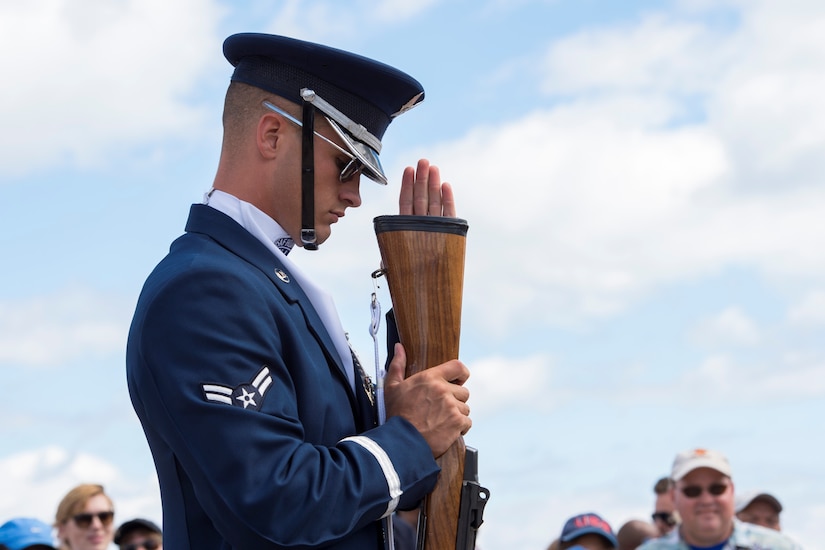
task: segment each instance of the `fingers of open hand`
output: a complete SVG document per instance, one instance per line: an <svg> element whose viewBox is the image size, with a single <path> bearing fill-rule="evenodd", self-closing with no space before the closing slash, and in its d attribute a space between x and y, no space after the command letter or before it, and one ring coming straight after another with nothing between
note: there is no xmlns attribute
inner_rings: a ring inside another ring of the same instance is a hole
<svg viewBox="0 0 825 550"><path fill-rule="evenodd" d="M456 217L456 209L454 197L451 185L445 181L441 186L441 191L442 217Z"/></svg>
<svg viewBox="0 0 825 550"><path fill-rule="evenodd" d="M455 217L455 202L451 186L447 183L442 183L438 167L430 164L428 160L422 159L417 162L416 168L406 167L402 177L402 186L399 201L399 212L403 215L422 215Z"/></svg>
<svg viewBox="0 0 825 550"><path fill-rule="evenodd" d="M399 197L399 213L402 215L413 215L413 189L415 181L415 169L412 167L406 167L403 173L402 178L401 189Z"/></svg>

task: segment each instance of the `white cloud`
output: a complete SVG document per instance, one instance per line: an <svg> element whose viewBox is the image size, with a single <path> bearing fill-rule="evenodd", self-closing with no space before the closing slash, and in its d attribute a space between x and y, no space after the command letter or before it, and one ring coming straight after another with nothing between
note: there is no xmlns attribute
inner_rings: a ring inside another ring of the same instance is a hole
<svg viewBox="0 0 825 550"><path fill-rule="evenodd" d="M122 299L101 295L82 288L67 288L54 295L40 296L26 301L0 302L0 364L7 363L30 366L47 366L65 362L87 354L96 356L124 350L131 312Z"/></svg>
<svg viewBox="0 0 825 550"><path fill-rule="evenodd" d="M622 407L661 406L677 408L694 406L699 403L704 407L750 407L757 403L763 403L769 408L785 404L825 397L825 360L820 353L780 353L778 358L768 351L757 355L718 352L708 355L692 366L663 381L634 378L631 384L622 384L619 392L615 389L591 391L572 397L577 398L599 398Z"/></svg>
<svg viewBox="0 0 825 550"><path fill-rule="evenodd" d="M374 0L346 3L327 1L306 2L302 0L285 0L278 3L267 15L271 19L266 31L274 34L298 37L303 40L314 41L358 53L363 42L359 33L342 33L341 28L365 28L399 24L414 18L431 9L443 0L423 0L416 2L410 2L406 0Z"/></svg>
<svg viewBox="0 0 825 550"><path fill-rule="evenodd" d="M379 22L390 23L412 18L430 9L442 0L423 0L415 2L411 2L407 0L382 0L378 2L370 1L371 13ZM421 39L425 39L425 33L422 33Z"/></svg>
<svg viewBox="0 0 825 550"><path fill-rule="evenodd" d="M817 397L825 396L825 363L821 359L819 363L788 371L773 371L764 376L753 377L753 373L742 373L751 380L745 387L757 399L761 398L768 402L775 398L787 399Z"/></svg>
<svg viewBox="0 0 825 550"><path fill-rule="evenodd" d="M669 396L674 404L683 401L686 405L698 398L708 403L715 401L729 405L738 403L751 404L758 402L771 403L786 402L798 399L816 398L825 395L825 360L815 359L802 363L786 360L777 365L767 361L763 363L746 362L729 355L720 354L709 357L695 369L687 372L675 382L673 389L661 391L657 394Z"/></svg>
<svg viewBox="0 0 825 550"><path fill-rule="evenodd" d="M744 346L750 346L758 343L760 339L760 332L755 322L738 307L728 307L713 317L700 322L693 332L693 336L701 345L710 346L723 346L727 345Z"/></svg>
<svg viewBox="0 0 825 550"><path fill-rule="evenodd" d="M554 90L582 93L576 100L560 102L497 126L478 126L460 139L419 151L399 152L395 158L431 158L456 188L460 216L469 221L463 319L502 341L526 323L572 325L597 317L615 316L658 287L690 281L734 267L767 274L771 281L790 282L825 277L825 233L821 229L825 200L825 165L807 155L820 136L825 149L825 103L805 100L799 109L781 96L770 94L738 104L740 84L772 75L782 83L781 90L825 72L824 47L805 52L821 39L812 31L822 19L822 9L804 11L798 2L787 9L774 3L746 3L738 24L731 29L704 28L699 17L649 16L637 24L588 31L552 45ZM365 311L369 281L364 265L378 266L377 248L351 244L375 242L370 221L373 215L394 211L392 192L367 196L374 188L366 184L364 205L334 231L336 237L326 244L323 256L301 258L334 293L342 311ZM802 32L785 42L779 36L798 20ZM628 77L612 69L613 63L630 65L634 70ZM739 343L756 335L740 325ZM366 289L363 298L348 302L358 287ZM778 109L794 115L787 120L772 114ZM684 91L696 91L696 97L684 99ZM660 41L667 60L657 53ZM824 86L805 87L812 93Z"/></svg>
<svg viewBox="0 0 825 550"><path fill-rule="evenodd" d="M286 0L278 4L279 8L271 18L271 22L267 31L273 34L300 37L305 40L322 42L326 42L329 37L339 35L340 28L355 25L357 19L354 14L347 10L340 12L340 4L337 11L334 4L323 2L316 2L308 3L301 0Z"/></svg>
<svg viewBox="0 0 825 550"><path fill-rule="evenodd" d="M48 523L52 522L59 502L70 489L81 483L97 483L103 485L107 493L114 500L117 517L123 520L139 516L153 519L159 523L161 507L156 476L152 475L150 479L128 479L117 467L106 460L88 453L69 451L57 446L49 446L21 452L0 458L0 478L5 488L0 497L0 517L7 518L26 516L36 517Z"/></svg>
<svg viewBox="0 0 825 550"><path fill-rule="evenodd" d="M702 239L709 223L725 225L718 212L704 213L699 197L720 184L728 169L724 145L704 128L688 127L668 130L657 127L673 108L668 101L618 96L610 100L571 104L545 112L537 112L504 127L479 129L459 143L446 145L431 156L442 160L442 170L453 182L471 182L473 192L459 193L461 213L471 222L468 238L468 304L473 318L480 319L492 300L499 315L482 317L497 331L513 322L517 315L539 316L550 322L570 322L583 317L611 315L652 284L704 270L710 262L730 250L718 251L719 239L709 246ZM477 162L481 159L499 159L507 165L503 172L493 163Z"/></svg>
<svg viewBox="0 0 825 550"><path fill-rule="evenodd" d="M551 358L540 355L522 358L492 357L474 361L470 368L472 374L466 385L471 392L469 403L474 417L497 410L527 403L551 403L553 407L563 405L563 391L551 389L551 384L553 367Z"/></svg>
<svg viewBox="0 0 825 550"><path fill-rule="evenodd" d="M130 0L114 3L101 0L39 0L31 2L0 2L0 47L10 54L0 57L0 71L5 77L0 93L0 163L7 174L19 174L67 161L83 165L98 162L120 146L145 144L163 138L190 134L200 126L200 112L188 100L199 78L210 63L220 60L220 41L214 34L220 11L216 4L208 0L185 0L178 2L159 0Z"/></svg>
<svg viewBox="0 0 825 550"><path fill-rule="evenodd" d="M825 107L819 98L825 83L825 12L820 4L803 0L785 3L761 2L744 8L742 27L731 38L731 43L736 52L735 62L727 67L713 95L709 97L708 106L712 123L731 145L731 151L737 159L742 175L741 186L762 186L779 190L802 184L821 184L825 166L820 153L825 143Z"/></svg>
<svg viewBox="0 0 825 550"><path fill-rule="evenodd" d="M821 504L811 503L811 505L798 511L800 513L798 518L787 518L787 513L782 517L783 525L783 530L804 548L816 548L821 542L822 527L825 522L825 505Z"/></svg>
<svg viewBox="0 0 825 550"><path fill-rule="evenodd" d="M568 323L594 316L614 315L658 285L693 279L734 265L752 267L777 277L825 276L825 236L820 227L825 204L825 162L811 152L825 148L825 104L813 98L825 85L817 80L825 71L825 44L806 54L825 37L816 33L824 14L798 11L772 19L781 6L763 2L743 12L741 24L724 36L697 23L652 15L637 25L603 29L572 36L552 45L548 81L555 92L577 92L578 97L497 127L478 127L459 141L428 151L457 186L461 215L469 219L467 307L473 320L484 319L491 333L500 332L525 315L551 323ZM777 85L766 92L746 94L749 85L766 78ZM779 36L798 18L802 32L785 43ZM493 308L501 314L482 315Z"/></svg>
<svg viewBox="0 0 825 550"><path fill-rule="evenodd" d="M552 44L544 61L543 90L550 93L571 94L607 92L614 93L621 90L672 92L687 94L707 91L720 72L727 56L722 38L711 31L699 21L682 21L655 14L645 18L640 22L623 26L589 30L566 37Z"/></svg>
<svg viewBox="0 0 825 550"><path fill-rule="evenodd" d="M813 290L808 293L797 303L792 305L788 312L788 319L791 324L796 325L820 325L825 323L825 291L821 290Z"/></svg>

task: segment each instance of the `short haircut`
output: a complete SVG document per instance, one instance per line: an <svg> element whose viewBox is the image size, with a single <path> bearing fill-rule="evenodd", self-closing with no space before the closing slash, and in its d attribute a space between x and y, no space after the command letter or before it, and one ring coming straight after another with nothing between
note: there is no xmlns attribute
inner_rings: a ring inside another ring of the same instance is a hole
<svg viewBox="0 0 825 550"><path fill-rule="evenodd" d="M669 477L662 477L655 483L654 488L654 493L658 495L665 494L673 488L674 484L673 480Z"/></svg>
<svg viewBox="0 0 825 550"><path fill-rule="evenodd" d="M244 125L250 120L256 119L264 110L262 104L263 100L274 98L273 94L259 88L246 84L238 82L231 82L226 93L223 115L223 123L225 128L232 130Z"/></svg>
<svg viewBox="0 0 825 550"><path fill-rule="evenodd" d="M222 120L224 129L223 147L229 150L236 149L242 145L263 114L272 112L263 106L263 102L267 101L284 110L298 120L302 118L301 106L287 99L251 85L232 80L227 90ZM315 118L315 131L329 127L326 116L320 116Z"/></svg>

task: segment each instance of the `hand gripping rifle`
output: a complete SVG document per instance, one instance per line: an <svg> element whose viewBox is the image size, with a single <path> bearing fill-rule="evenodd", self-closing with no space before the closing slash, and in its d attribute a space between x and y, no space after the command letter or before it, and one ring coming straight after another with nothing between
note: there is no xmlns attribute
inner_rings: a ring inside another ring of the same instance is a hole
<svg viewBox="0 0 825 550"><path fill-rule="evenodd" d="M374 226L382 258L383 271L387 278L400 340L407 353L406 377L458 357L467 222L461 219L432 216L395 215L375 217ZM478 483L478 451L465 445L460 437L437 461L441 469L435 488L424 500L419 513L417 550L473 550L478 529L482 522L483 509L489 497L489 491Z"/></svg>

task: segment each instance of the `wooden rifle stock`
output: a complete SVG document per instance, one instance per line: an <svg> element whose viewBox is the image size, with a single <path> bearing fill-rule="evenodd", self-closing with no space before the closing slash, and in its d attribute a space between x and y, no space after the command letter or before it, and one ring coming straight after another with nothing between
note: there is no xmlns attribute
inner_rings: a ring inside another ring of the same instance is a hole
<svg viewBox="0 0 825 550"><path fill-rule="evenodd" d="M458 358L462 300L466 233L469 226L465 220L454 218L397 215L376 217L374 221L384 272L387 279L400 340L405 348L407 359L406 377L423 370ZM459 517L461 509L462 488L465 484L465 448L464 439L460 437L437 461L441 469L435 488L425 499L419 514L418 548L429 550L455 550L458 541L467 539L466 533L459 536ZM471 538L474 546L475 530L481 524L481 507L471 505L475 519ZM482 498L487 499L486 488Z"/></svg>

